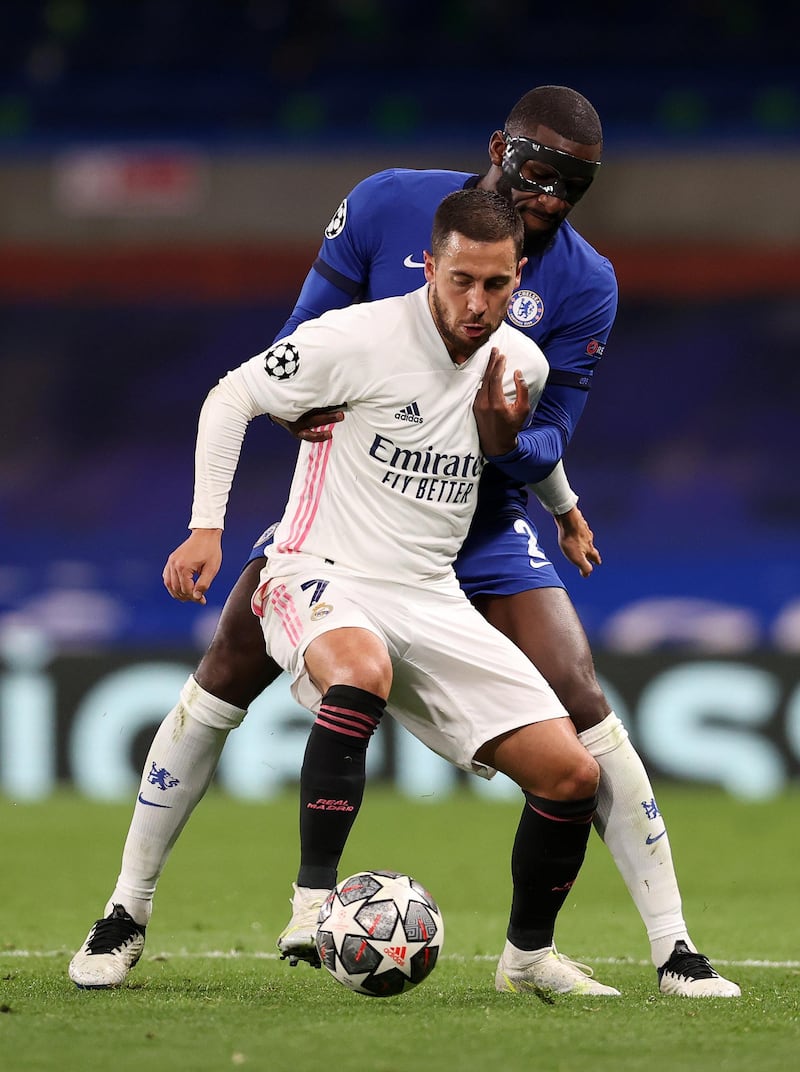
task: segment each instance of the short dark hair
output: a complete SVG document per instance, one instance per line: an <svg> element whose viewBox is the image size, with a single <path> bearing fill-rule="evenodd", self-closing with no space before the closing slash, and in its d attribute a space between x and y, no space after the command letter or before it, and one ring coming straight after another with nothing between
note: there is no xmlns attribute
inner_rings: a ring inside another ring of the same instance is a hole
<svg viewBox="0 0 800 1072"><path fill-rule="evenodd" d="M470 188L456 191L445 197L436 210L432 227L431 246L433 255L438 256L452 233L458 233L473 241L486 242L496 242L511 238L514 244L517 262L522 258L525 235L524 224L519 213L508 200L495 192L477 188Z"/></svg>
<svg viewBox="0 0 800 1072"><path fill-rule="evenodd" d="M521 97L513 107L506 120L505 131L514 136L529 136L528 131L539 125L547 126L565 139L587 145L602 144L603 139L601 122L595 109L589 101L576 90L563 86L540 86L531 90Z"/></svg>

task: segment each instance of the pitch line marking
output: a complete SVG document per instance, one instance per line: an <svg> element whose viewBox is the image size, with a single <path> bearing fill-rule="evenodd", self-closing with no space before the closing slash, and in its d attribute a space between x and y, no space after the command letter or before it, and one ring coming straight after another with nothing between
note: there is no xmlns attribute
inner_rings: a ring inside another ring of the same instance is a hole
<svg viewBox="0 0 800 1072"><path fill-rule="evenodd" d="M265 951L211 950L199 952L181 950L176 952L164 951L143 956L142 962L178 959L200 960L204 959L257 960L280 960L280 954ZM732 960L713 957L713 963L720 966L737 968L754 967L777 969L800 969L800 960L785 960L781 961L757 959ZM42 951L18 949L0 949L0 960L4 957L17 958L45 958L71 957L73 952L65 949L60 950ZM652 962L648 959L602 957L582 957L583 960L591 964L652 967ZM497 956L488 954L469 957L454 953L441 955L440 960L456 962L496 962Z"/></svg>

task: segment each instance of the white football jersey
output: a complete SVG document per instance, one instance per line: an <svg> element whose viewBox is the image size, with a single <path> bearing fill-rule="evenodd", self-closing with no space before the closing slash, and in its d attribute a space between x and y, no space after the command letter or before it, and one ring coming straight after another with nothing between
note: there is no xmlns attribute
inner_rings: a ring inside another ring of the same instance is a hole
<svg viewBox="0 0 800 1072"><path fill-rule="evenodd" d="M506 356L505 389L509 399L515 396L513 373L519 368L527 382L533 409L547 380L548 366L540 347L505 322L466 363L454 365L433 320L425 286L409 294L326 312L228 374L208 396L200 418L196 459L196 483L191 528L222 528L230 487L248 420L262 413L293 421L312 408L346 404L345 420L335 425L329 442L301 444L287 504L269 555L271 575L300 566L299 555L309 554L335 563L361 575L419 584L446 576L465 537L475 508L483 461L472 406L493 346Z"/></svg>

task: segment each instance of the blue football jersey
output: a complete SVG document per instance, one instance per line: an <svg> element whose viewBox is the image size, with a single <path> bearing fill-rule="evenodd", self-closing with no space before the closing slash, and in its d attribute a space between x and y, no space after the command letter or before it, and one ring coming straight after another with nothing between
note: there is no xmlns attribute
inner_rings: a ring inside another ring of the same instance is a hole
<svg viewBox="0 0 800 1072"><path fill-rule="evenodd" d="M563 454L583 409L597 364L602 358L616 313L617 285L612 265L564 221L545 250L529 259L508 308L506 321L535 340L546 355L552 372L529 426L519 434L517 449L486 466L481 480L478 507L468 541L457 563L458 576L469 595L488 588L471 586L470 578L485 574L485 564L476 562L483 540L498 539L498 520L524 521L526 527L516 529L516 542L524 541L521 560L536 562L536 528L527 516L527 485L544 479ZM278 337L291 333L299 323L337 306L399 295L418 288L423 282L423 250L429 250L433 216L442 199L453 191L478 184L479 176L454 171L391 169L373 175L360 182L338 207L325 231L324 240L293 311ZM540 567L534 571L537 586L559 579ZM510 575L501 592L519 590ZM514 573L513 555L509 555L509 572ZM504 559L500 546L497 561Z"/></svg>

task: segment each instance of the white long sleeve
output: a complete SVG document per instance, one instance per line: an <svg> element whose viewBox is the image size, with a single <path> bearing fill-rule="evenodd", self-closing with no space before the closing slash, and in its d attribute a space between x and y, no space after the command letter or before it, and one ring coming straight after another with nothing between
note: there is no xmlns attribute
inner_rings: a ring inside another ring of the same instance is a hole
<svg viewBox="0 0 800 1072"><path fill-rule="evenodd" d="M240 370L233 370L208 395L200 413L195 454L195 475L194 496L189 528L223 528L228 501L247 427L252 418L264 412L253 397L247 390Z"/></svg>

